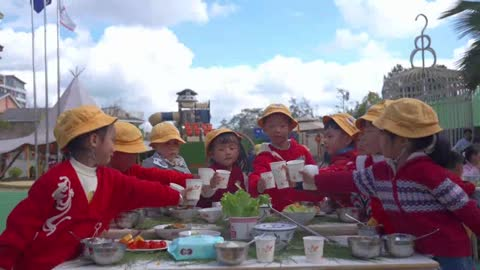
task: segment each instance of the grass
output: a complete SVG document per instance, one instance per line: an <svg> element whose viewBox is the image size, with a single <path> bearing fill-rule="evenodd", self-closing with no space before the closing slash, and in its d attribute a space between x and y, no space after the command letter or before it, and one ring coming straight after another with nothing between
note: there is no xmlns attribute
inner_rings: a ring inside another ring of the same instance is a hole
<svg viewBox="0 0 480 270"><path fill-rule="evenodd" d="M5 228L7 218L9 214L16 205L27 196L28 191L24 190L0 190L0 230L2 233Z"/></svg>

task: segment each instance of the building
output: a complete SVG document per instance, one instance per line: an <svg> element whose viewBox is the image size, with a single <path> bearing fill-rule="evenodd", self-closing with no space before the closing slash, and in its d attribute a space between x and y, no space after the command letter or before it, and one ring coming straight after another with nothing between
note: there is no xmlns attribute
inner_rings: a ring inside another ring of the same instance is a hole
<svg viewBox="0 0 480 270"><path fill-rule="evenodd" d="M0 74L0 95L10 94L11 97L15 98L20 107L26 107L26 92L25 85L26 83L21 80L14 75L4 75Z"/></svg>
<svg viewBox="0 0 480 270"><path fill-rule="evenodd" d="M20 108L20 105L15 98L14 98L9 94L0 94L0 113L2 113L6 111L8 109L16 109Z"/></svg>

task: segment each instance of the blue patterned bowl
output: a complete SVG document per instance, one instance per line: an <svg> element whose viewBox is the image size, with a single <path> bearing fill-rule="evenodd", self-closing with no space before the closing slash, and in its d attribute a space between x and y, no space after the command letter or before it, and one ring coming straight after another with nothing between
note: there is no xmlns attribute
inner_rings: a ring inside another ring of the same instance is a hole
<svg viewBox="0 0 480 270"><path fill-rule="evenodd" d="M261 234L267 235L271 235L276 237L275 249L280 250L284 249L293 238L296 230L298 226L290 223L278 222L274 223L262 223L255 225L253 230L254 236L263 235Z"/></svg>

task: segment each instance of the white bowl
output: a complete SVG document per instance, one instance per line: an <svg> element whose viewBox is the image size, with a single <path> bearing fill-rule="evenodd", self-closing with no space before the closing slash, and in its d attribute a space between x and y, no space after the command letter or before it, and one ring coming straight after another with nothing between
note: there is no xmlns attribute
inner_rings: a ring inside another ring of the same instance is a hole
<svg viewBox="0 0 480 270"><path fill-rule="evenodd" d="M315 218L316 213L314 209L311 210L313 211L305 212L281 212L285 215L289 217L299 223L303 225L305 225Z"/></svg>
<svg viewBox="0 0 480 270"><path fill-rule="evenodd" d="M180 232L187 231L191 229L191 224L182 224L186 226L184 228L174 229L169 229L165 228L167 227L175 224L165 224L163 225L158 225L153 228L158 237L162 238L160 239L172 240L176 238L178 238Z"/></svg>
<svg viewBox="0 0 480 270"><path fill-rule="evenodd" d="M211 208L206 208L198 210L200 217L210 223L215 223L221 218L223 214L222 212L222 208L217 207L213 207Z"/></svg>
<svg viewBox="0 0 480 270"><path fill-rule="evenodd" d="M202 208L196 207L192 208L170 208L171 215L174 217L183 221L193 221L191 220L199 215L198 210Z"/></svg>
<svg viewBox="0 0 480 270"><path fill-rule="evenodd" d="M179 232L179 237L184 237L200 235L219 236L221 235L221 233L217 231L211 230L203 230L199 229L201 230L191 230Z"/></svg>

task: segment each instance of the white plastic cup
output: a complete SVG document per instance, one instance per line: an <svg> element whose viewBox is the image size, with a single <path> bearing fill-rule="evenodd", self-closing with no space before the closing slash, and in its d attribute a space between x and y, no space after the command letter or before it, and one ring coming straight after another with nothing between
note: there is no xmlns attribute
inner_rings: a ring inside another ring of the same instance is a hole
<svg viewBox="0 0 480 270"><path fill-rule="evenodd" d="M303 171L312 177L313 177L319 173L319 169L317 165L305 165ZM303 189L306 190L317 190L317 189L316 185L303 182Z"/></svg>
<svg viewBox="0 0 480 270"><path fill-rule="evenodd" d="M275 237L271 235L266 235L262 236L259 236L255 237L257 261L263 263L268 263L273 262L274 258L275 246L276 237Z"/></svg>
<svg viewBox="0 0 480 270"><path fill-rule="evenodd" d="M284 161L277 161L279 162L274 162L270 163L270 165L276 184L277 188L280 189L288 188L289 187L289 183L287 179L286 170L285 171L286 162Z"/></svg>
<svg viewBox="0 0 480 270"><path fill-rule="evenodd" d="M196 200L198 201L200 198L202 186L202 180L200 179L187 179L186 182L186 186L187 190L186 195L186 199L189 200L195 201Z"/></svg>
<svg viewBox="0 0 480 270"><path fill-rule="evenodd" d="M210 181L213 176L215 172L213 169L209 168L199 168L198 171L199 176L203 183L203 185L210 185Z"/></svg>
<svg viewBox="0 0 480 270"><path fill-rule="evenodd" d="M305 236L304 238L303 236L304 247L306 258L307 261L310 262L317 263L322 261L323 257L324 242L325 238L320 236Z"/></svg>
<svg viewBox="0 0 480 270"><path fill-rule="evenodd" d="M287 162L287 167L289 172L290 180L293 182L303 182L303 177L300 173L304 167L305 161L303 160L292 160Z"/></svg>
<svg viewBox="0 0 480 270"><path fill-rule="evenodd" d="M271 171L269 172L265 172L260 174L260 175L263 180L265 184L265 189L268 189L275 188L275 182L273 173Z"/></svg>
<svg viewBox="0 0 480 270"><path fill-rule="evenodd" d="M215 207L221 208L222 207L221 202L212 202L212 207L217 208Z"/></svg>
<svg viewBox="0 0 480 270"><path fill-rule="evenodd" d="M225 170L216 170L216 171L219 175L221 178L221 180L218 186L216 187L219 189L226 189L228 186L229 179L230 177L230 173L232 172Z"/></svg>

